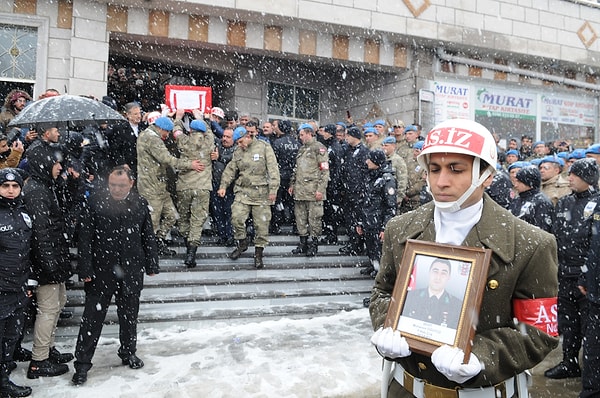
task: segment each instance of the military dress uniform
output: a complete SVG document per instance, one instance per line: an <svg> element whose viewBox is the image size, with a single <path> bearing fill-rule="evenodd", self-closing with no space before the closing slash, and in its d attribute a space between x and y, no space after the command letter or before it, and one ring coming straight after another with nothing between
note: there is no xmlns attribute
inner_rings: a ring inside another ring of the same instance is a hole
<svg viewBox="0 0 600 398"><path fill-rule="evenodd" d="M313 137L311 141L304 143L299 149L293 174L290 183L295 203L294 209L297 229L300 237L300 245L293 254L305 253L309 256L314 256L317 250L318 239L322 232L323 203L326 198L326 191L329 179L329 160L327 148ZM322 193L323 197L319 201L315 197L316 192ZM310 235L311 241L307 242Z"/></svg>
<svg viewBox="0 0 600 398"><path fill-rule="evenodd" d="M558 345L558 339L525 322L515 324L512 300L521 299L531 302L535 299L557 297L557 276L556 242L553 236L515 217L484 194L481 218L468 233L463 243L464 246L488 248L493 252L487 277L475 335L472 341L472 351L482 364L482 370L474 377L462 384L457 384L438 371L428 355L414 353L398 359L388 397L412 397L417 393L413 390L418 384L440 394L449 390L458 398L461 388L476 388L480 396L500 396L494 394L504 388L514 391L511 382L517 374L533 367ZM374 330L379 329L384 323L407 239L435 241L434 204L428 203L411 212L395 217L387 224L380 270L376 278L370 301L370 313Z"/></svg>
<svg viewBox="0 0 600 398"><path fill-rule="evenodd" d="M276 195L280 181L279 171L276 157L270 144L253 138L247 148L237 147L230 162L226 166L221 179L220 188L226 190L229 185L234 183L234 201L232 207L232 221L234 232L234 237L238 242L238 247L245 245L247 250L246 227L246 219L252 215L256 232L255 241L255 255L261 259L255 265L262 268L262 252L269 242L268 235L271 216L271 204L268 195Z"/></svg>
<svg viewBox="0 0 600 398"><path fill-rule="evenodd" d="M157 237L163 244L167 234L175 224L177 217L177 213L171 197L167 189L167 167L172 167L178 169L192 169L191 160L175 158L170 154L155 126L151 125L139 135L137 143L138 165L138 191L148 202L151 209L152 224Z"/></svg>

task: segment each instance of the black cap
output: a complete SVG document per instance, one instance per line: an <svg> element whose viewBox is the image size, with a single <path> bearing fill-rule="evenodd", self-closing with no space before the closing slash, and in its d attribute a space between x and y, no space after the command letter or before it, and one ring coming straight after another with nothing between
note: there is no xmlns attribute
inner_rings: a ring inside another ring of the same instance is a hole
<svg viewBox="0 0 600 398"><path fill-rule="evenodd" d="M593 186L597 186L599 178L599 169L595 159L591 158L583 158L575 161L570 167L569 172L579 177L588 184Z"/></svg>
<svg viewBox="0 0 600 398"><path fill-rule="evenodd" d="M362 134L361 130L357 127L352 127L347 130L346 134L350 136L358 139L362 139Z"/></svg>
<svg viewBox="0 0 600 398"><path fill-rule="evenodd" d="M374 150L369 153L369 159L372 162L376 165L380 167L387 161L385 153L381 150Z"/></svg>
<svg viewBox="0 0 600 398"><path fill-rule="evenodd" d="M23 179L21 175L17 169L13 168L3 168L5 169L0 169L0 185L8 181L13 181L18 183L21 188L23 185Z"/></svg>
<svg viewBox="0 0 600 398"><path fill-rule="evenodd" d="M538 168L534 166L527 166L520 169L516 174L516 179L528 186L532 188L540 188L541 184L541 174Z"/></svg>

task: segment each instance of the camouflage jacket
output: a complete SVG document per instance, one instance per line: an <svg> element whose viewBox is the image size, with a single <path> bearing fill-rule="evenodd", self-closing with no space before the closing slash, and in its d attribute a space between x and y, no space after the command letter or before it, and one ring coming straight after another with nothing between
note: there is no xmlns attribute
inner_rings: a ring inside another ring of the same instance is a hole
<svg viewBox="0 0 600 398"><path fill-rule="evenodd" d="M212 162L210 156L215 147L215 139L211 129L209 127L205 133L199 132L193 132L189 134L182 134L177 137L177 144L181 154L179 159L192 160L200 160L206 168L200 172L193 170L183 170L179 172L177 183L177 191L182 191L190 189L212 190Z"/></svg>
<svg viewBox="0 0 600 398"><path fill-rule="evenodd" d="M315 139L302 145L296 158L296 163L290 185L294 190L293 194L295 200L308 201L315 201L315 192L322 192L324 201L326 198L326 191L329 179L329 158L327 148Z"/></svg>

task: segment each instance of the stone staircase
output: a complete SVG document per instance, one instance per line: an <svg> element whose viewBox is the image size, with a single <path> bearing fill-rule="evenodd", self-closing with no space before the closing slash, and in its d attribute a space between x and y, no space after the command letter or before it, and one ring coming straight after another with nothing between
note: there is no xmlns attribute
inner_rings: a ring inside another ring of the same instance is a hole
<svg viewBox="0 0 600 398"><path fill-rule="evenodd" d="M374 279L359 274L360 267L369 264L365 256L346 256L338 254L339 245L321 245L315 258L291 254L291 250L298 244L298 237L289 234L272 236L270 245L264 250L265 269L258 270L253 267L253 245L235 262L226 257L233 248L216 245L216 238L205 237L197 255L197 267L188 270L183 263L185 248L181 246L172 247L177 251L177 257L162 257L160 261L161 273L153 277L145 277L145 287L142 293L139 319L142 323L190 321L283 316L312 316L362 308L362 300L370 294ZM81 318L85 294L83 290L83 283L78 282L68 292L67 308L75 314L72 318L61 320L60 326L78 326ZM116 308L111 305L106 322L110 324L117 322Z"/></svg>

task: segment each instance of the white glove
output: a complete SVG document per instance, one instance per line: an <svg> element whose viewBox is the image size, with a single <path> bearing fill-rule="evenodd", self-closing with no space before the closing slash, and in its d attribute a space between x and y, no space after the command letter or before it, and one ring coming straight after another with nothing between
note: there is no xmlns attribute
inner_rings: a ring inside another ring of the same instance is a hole
<svg viewBox="0 0 600 398"><path fill-rule="evenodd" d="M439 372L446 376L450 380L455 382L461 384L479 374L482 369L482 366L477 357L472 352L470 355L468 364L463 364L464 355L464 351L456 347L451 347L447 345L444 345L434 350L430 359Z"/></svg>
<svg viewBox="0 0 600 398"><path fill-rule="evenodd" d="M406 339L402 336L398 330L395 330L390 327L384 328L386 329L381 328L376 331L371 338L371 342L376 348L380 355L386 358L391 358L391 359L410 356L411 352Z"/></svg>

